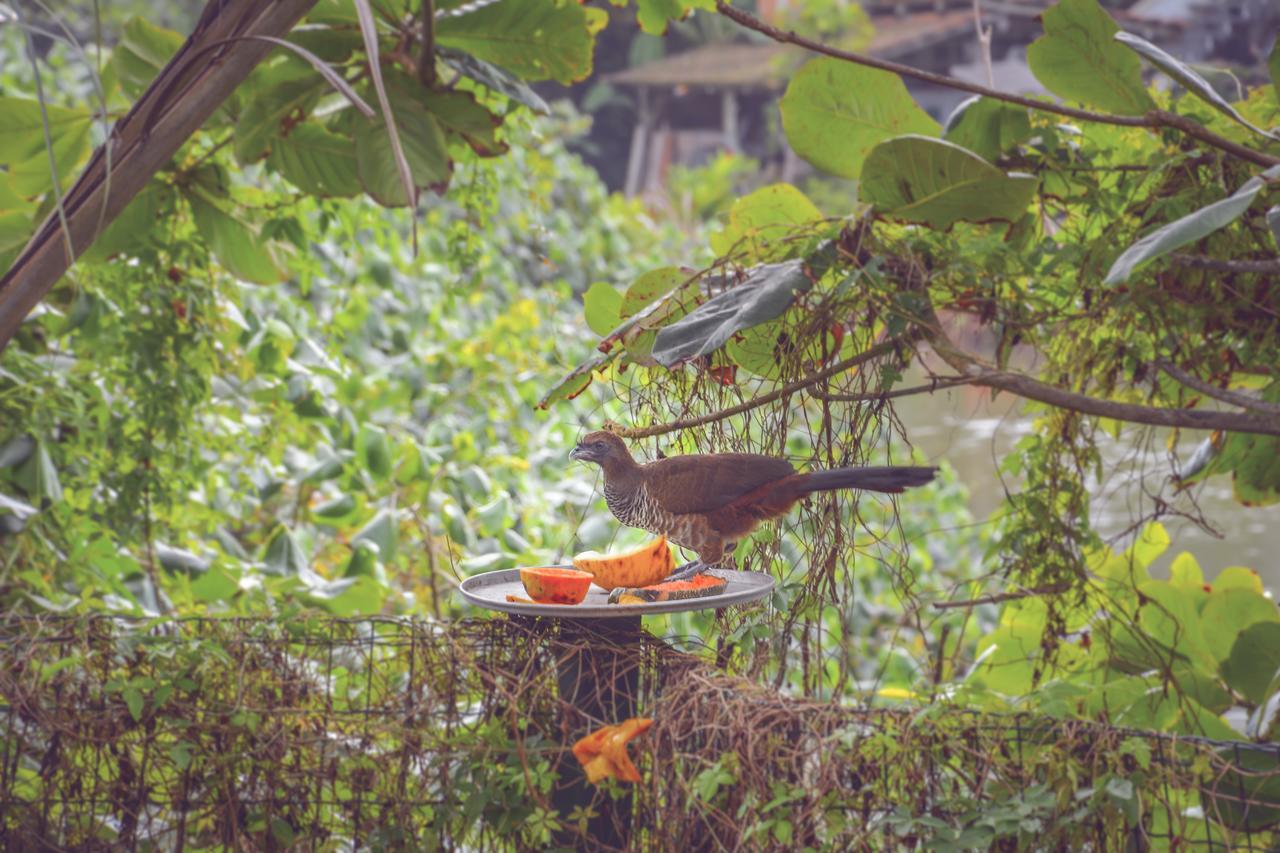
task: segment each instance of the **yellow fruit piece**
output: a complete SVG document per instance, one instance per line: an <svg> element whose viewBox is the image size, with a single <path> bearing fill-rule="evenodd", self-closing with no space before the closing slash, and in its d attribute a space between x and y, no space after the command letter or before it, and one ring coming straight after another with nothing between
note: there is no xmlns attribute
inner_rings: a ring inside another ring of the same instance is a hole
<svg viewBox="0 0 1280 853"><path fill-rule="evenodd" d="M593 574L595 584L605 590L611 590L617 587L643 587L657 583L673 572L675 565L670 547L665 537L660 538L619 554L607 555L594 551L584 552L573 557L574 568Z"/></svg>

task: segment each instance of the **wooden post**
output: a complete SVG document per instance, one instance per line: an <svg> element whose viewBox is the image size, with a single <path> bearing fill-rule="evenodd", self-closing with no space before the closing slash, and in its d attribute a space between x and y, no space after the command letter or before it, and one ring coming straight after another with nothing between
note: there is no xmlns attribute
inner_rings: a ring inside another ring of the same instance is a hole
<svg viewBox="0 0 1280 853"><path fill-rule="evenodd" d="M580 647L557 662L557 685L561 700L571 705L591 722L586 726L570 729L570 744L601 725L615 724L635 715L638 687L639 665L617 668L617 649L631 647L638 640L641 628L641 616L583 621L564 619L561 626L564 642L581 642ZM587 781L581 767L572 755L566 755L559 768L559 785L552 792L552 803L564 828L555 839L556 844L581 849L624 849L629 845L632 804L630 795L611 800ZM575 808L592 807L597 814L588 822L587 837L582 837L575 826L567 826L567 819ZM597 679L602 672L609 680L603 683Z"/></svg>

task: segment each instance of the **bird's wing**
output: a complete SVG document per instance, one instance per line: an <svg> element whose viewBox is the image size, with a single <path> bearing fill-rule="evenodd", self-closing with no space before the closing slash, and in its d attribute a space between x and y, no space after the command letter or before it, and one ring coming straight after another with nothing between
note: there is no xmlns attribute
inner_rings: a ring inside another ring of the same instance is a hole
<svg viewBox="0 0 1280 853"><path fill-rule="evenodd" d="M786 459L754 454L723 453L669 457L644 466L645 480L650 495L666 511L679 514L711 512L766 484L795 473L793 467Z"/></svg>

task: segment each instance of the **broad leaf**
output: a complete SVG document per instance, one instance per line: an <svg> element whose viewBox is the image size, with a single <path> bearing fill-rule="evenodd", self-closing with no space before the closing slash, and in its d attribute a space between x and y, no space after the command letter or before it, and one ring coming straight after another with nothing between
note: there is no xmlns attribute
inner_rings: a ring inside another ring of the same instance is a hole
<svg viewBox="0 0 1280 853"><path fill-rule="evenodd" d="M278 255L275 244L261 239L254 228L202 197L197 192L186 194L198 230L212 252L227 271L243 281L262 284L278 283L288 276Z"/></svg>
<svg viewBox="0 0 1280 853"><path fill-rule="evenodd" d="M152 237L152 228L156 220L171 214L175 197L173 189L160 181L151 181L130 202L121 213L106 226L82 257L89 261L101 261L112 255L137 249L146 245Z"/></svg>
<svg viewBox="0 0 1280 853"><path fill-rule="evenodd" d="M867 153L880 141L903 134L939 135L940 129L936 122L916 104L900 78L891 73L829 58L819 58L808 63L793 76L780 103L784 130L789 144L799 155L818 168L835 175L850 178L858 176Z"/></svg>
<svg viewBox="0 0 1280 853"><path fill-rule="evenodd" d="M398 524L396 515L393 511L384 509L380 511L356 533L352 539L353 544L367 542L377 546L379 559L387 564L394 559L397 550L398 536Z"/></svg>
<svg viewBox="0 0 1280 853"><path fill-rule="evenodd" d="M1226 660L1222 663L1221 670L1223 676L1229 686L1246 697L1255 705L1266 701L1269 687L1280 673L1280 622L1274 621L1257 622L1238 634Z"/></svg>
<svg viewBox="0 0 1280 853"><path fill-rule="evenodd" d="M864 165L861 185L864 198L891 217L945 228L960 220L979 222L993 220L1014 221L1024 214L1038 187L1038 178L1021 175L1008 175L971 152L949 142L918 136L903 136L880 143L868 156Z"/></svg>
<svg viewBox="0 0 1280 853"><path fill-rule="evenodd" d="M425 96L424 105L449 135L458 137L480 156L494 156L508 151L508 144L497 139L496 132L503 120L492 113L477 101L471 92L456 91L432 92Z"/></svg>
<svg viewBox="0 0 1280 853"><path fill-rule="evenodd" d="M1156 106L1142 84L1140 60L1113 39L1119 27L1096 0L1061 0L1042 13L1045 34L1026 49L1028 63L1037 80L1053 93L1063 98L1123 115L1141 115Z"/></svg>
<svg viewBox="0 0 1280 853"><path fill-rule="evenodd" d="M279 575L296 575L309 570L309 560L287 528L279 526L268 543L263 558L266 570L271 573Z"/></svg>
<svg viewBox="0 0 1280 853"><path fill-rule="evenodd" d="M734 334L778 317L792 304L796 293L810 290L811 282L800 259L787 262L762 266L752 270L745 281L705 302L682 319L659 330L653 347L652 356L660 364L670 367L680 362L716 351Z"/></svg>
<svg viewBox="0 0 1280 853"><path fill-rule="evenodd" d="M1157 46L1138 36L1125 32L1119 32L1114 35L1115 40L1125 45L1150 62L1195 95L1208 103L1216 109L1254 132L1271 139L1278 138L1249 122L1197 72Z"/></svg>
<svg viewBox="0 0 1280 853"><path fill-rule="evenodd" d="M541 115L549 115L550 109L544 100L525 83L500 67L476 58L460 51L456 51L443 47L437 47L437 56L460 73L489 89L503 95Z"/></svg>
<svg viewBox="0 0 1280 853"><path fill-rule="evenodd" d="M15 474L15 480L37 506L43 507L62 500L63 492L57 470L44 442L38 441L33 452L17 470Z"/></svg>
<svg viewBox="0 0 1280 853"><path fill-rule="evenodd" d="M694 8L713 10L715 6L713 0L636 0L636 18L642 30L652 35L659 36L666 33L668 22L685 19Z"/></svg>
<svg viewBox="0 0 1280 853"><path fill-rule="evenodd" d="M620 312L623 302L623 297L613 286L603 282L594 282L584 295L584 313L588 327L596 334L602 337L606 335L616 327L620 320Z"/></svg>
<svg viewBox="0 0 1280 853"><path fill-rule="evenodd" d="M112 52L111 61L123 89L134 101L138 98L185 41L183 36L176 32L155 25L142 17L134 17L126 23L119 41Z"/></svg>
<svg viewBox="0 0 1280 853"><path fill-rule="evenodd" d="M38 512L36 508L22 501L0 493L0 536L16 534L24 529L28 520Z"/></svg>
<svg viewBox="0 0 1280 853"><path fill-rule="evenodd" d="M13 193L22 198L31 198L45 194L52 188L53 183L40 103L33 99L0 96L0 166L6 167L8 184ZM45 110L54 163L61 184L66 185L76 174L77 168L89 151L92 116L83 109L69 109L47 104Z"/></svg>
<svg viewBox="0 0 1280 853"><path fill-rule="evenodd" d="M565 0L498 0L484 5L469 5L438 18L436 25L436 37L441 45L460 49L482 60L497 64L529 81L550 79L566 84L585 79L591 72L595 37L587 10L578 3Z"/></svg>
<svg viewBox="0 0 1280 853"><path fill-rule="evenodd" d="M452 172L452 163L449 157L443 132L437 120L404 85L396 85L395 78L389 75L387 93L399 132L403 149L415 186L442 191L448 185ZM384 206L402 206L408 203L385 124L380 118L372 121L358 120L355 131L357 169L361 183L370 196Z"/></svg>
<svg viewBox="0 0 1280 853"><path fill-rule="evenodd" d="M305 123L296 127L286 136L275 140L267 160L268 167L305 192L322 197L350 197L359 194L361 187L357 174L355 148L351 140L312 123Z"/></svg>
<svg viewBox="0 0 1280 853"><path fill-rule="evenodd" d="M303 121L326 90L326 85L320 77L311 72L300 78L288 79L269 84L248 101L239 116L235 127L234 150L237 160L242 164L251 163L267 155L275 144L296 125Z"/></svg>
<svg viewBox="0 0 1280 853"><path fill-rule="evenodd" d="M1032 133L1028 110L1024 107L1008 104L992 98L974 97L962 102L948 117L944 130L944 139L975 153L988 161L995 161L1001 153L1008 151L1031 137Z"/></svg>
<svg viewBox="0 0 1280 853"><path fill-rule="evenodd" d="M390 447L385 430L378 426L366 423L362 425L356 439L356 452L358 461L362 468L378 480L385 480L390 476L393 466Z"/></svg>
<svg viewBox="0 0 1280 853"><path fill-rule="evenodd" d="M1120 283L1127 280L1138 268L1155 259L1217 231L1239 218L1252 204L1266 183L1262 178L1255 177L1248 180L1233 194L1159 228L1139 240L1123 252L1112 265L1104 281L1108 285ZM1280 177L1280 167L1273 167L1263 174L1268 178Z"/></svg>
<svg viewBox="0 0 1280 853"><path fill-rule="evenodd" d="M1280 614L1275 603L1250 589L1233 588L1229 589L1215 589L1209 594L1201 612L1201 619L1207 644L1217 660L1222 661L1228 658L1238 635L1245 629L1259 622L1280 622Z"/></svg>
<svg viewBox="0 0 1280 853"><path fill-rule="evenodd" d="M710 244L716 254L723 257L733 253L754 262L768 262L807 251L810 247L804 241L784 243L786 239L813 232L814 226L824 222L823 214L801 191L788 184L773 184L756 190L734 202L729 213L729 222L724 230L711 235Z"/></svg>
<svg viewBox="0 0 1280 853"><path fill-rule="evenodd" d="M569 371L537 404L538 409L546 409L555 403L575 398L590 386L594 373L616 359L622 350L614 347L610 352L600 354Z"/></svg>

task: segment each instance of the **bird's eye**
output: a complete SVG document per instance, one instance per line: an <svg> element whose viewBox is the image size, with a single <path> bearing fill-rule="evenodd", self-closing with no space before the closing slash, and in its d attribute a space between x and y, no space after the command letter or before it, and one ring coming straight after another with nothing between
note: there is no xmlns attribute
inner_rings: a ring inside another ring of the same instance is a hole
<svg viewBox="0 0 1280 853"><path fill-rule="evenodd" d="M596 448L604 448L605 444L603 441L595 441L592 446Z"/></svg>

